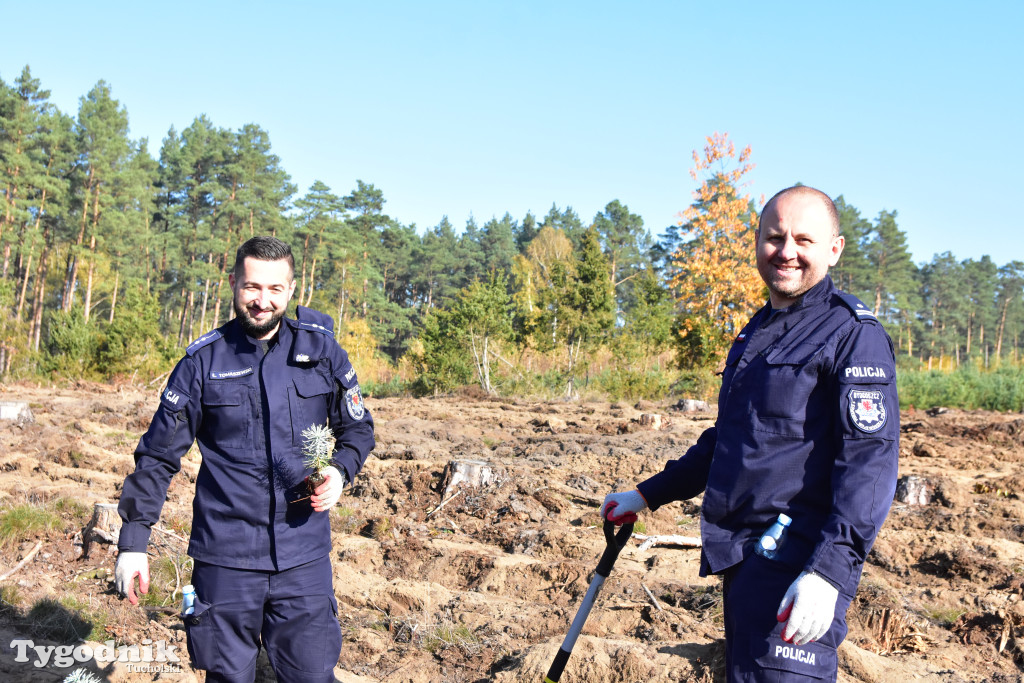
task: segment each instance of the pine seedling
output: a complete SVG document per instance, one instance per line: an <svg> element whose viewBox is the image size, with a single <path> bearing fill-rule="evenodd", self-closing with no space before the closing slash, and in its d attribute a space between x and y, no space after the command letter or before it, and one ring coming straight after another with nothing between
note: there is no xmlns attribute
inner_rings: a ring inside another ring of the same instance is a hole
<svg viewBox="0 0 1024 683"><path fill-rule="evenodd" d="M87 670L83 668L79 668L67 676L63 681L63 683L100 683L100 678Z"/></svg>
<svg viewBox="0 0 1024 683"><path fill-rule="evenodd" d="M302 431L303 445L304 465L314 471L309 477L311 488L318 486L324 481L324 477L319 473L322 469L333 464L332 459L335 443L335 435L328 425L312 425Z"/></svg>

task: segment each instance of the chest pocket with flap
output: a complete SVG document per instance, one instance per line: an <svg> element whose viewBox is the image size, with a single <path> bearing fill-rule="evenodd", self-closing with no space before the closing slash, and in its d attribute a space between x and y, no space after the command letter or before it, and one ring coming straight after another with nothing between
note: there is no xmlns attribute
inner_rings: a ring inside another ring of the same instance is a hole
<svg viewBox="0 0 1024 683"><path fill-rule="evenodd" d="M249 399L249 386L243 382L208 380L204 387L201 401L202 405L202 424L200 433L205 434L209 443L229 448L252 448L252 410Z"/></svg>
<svg viewBox="0 0 1024 683"><path fill-rule="evenodd" d="M292 405L293 442L300 446L302 442L301 432L312 425L327 425L330 401L334 394L334 383L329 378L315 371L310 371L295 376L293 380L294 393L289 397Z"/></svg>
<svg viewBox="0 0 1024 683"><path fill-rule="evenodd" d="M759 376L750 378L749 386L752 393L752 407L759 417L775 420L789 420L801 424L807 420L819 417L825 409L825 397L828 383L821 381L821 360L822 344L804 343L792 347L770 348L761 353L759 361L750 363L749 370Z"/></svg>

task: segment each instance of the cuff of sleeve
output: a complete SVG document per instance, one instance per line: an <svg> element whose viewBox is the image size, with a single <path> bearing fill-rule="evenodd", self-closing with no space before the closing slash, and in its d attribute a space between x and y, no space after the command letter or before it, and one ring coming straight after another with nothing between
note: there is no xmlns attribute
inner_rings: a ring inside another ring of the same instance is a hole
<svg viewBox="0 0 1024 683"><path fill-rule="evenodd" d="M854 569L842 549L835 547L831 542L826 542L817 549L805 567L803 571L816 574L837 589L842 590L847 583Z"/></svg>
<svg viewBox="0 0 1024 683"><path fill-rule="evenodd" d="M124 524L120 531L118 539L118 550L124 552L146 552L151 532L150 528L144 524L139 522L130 522Z"/></svg>
<svg viewBox="0 0 1024 683"><path fill-rule="evenodd" d="M657 492L664 487L660 484L659 480L665 473L659 473L644 481L637 485L636 490L643 499L651 511L657 510L660 506L669 501L659 500Z"/></svg>
<svg viewBox="0 0 1024 683"><path fill-rule="evenodd" d="M357 461L348 449L343 448L336 451L332 460L334 466L346 477L346 486L354 481L354 474L358 472L358 468Z"/></svg>

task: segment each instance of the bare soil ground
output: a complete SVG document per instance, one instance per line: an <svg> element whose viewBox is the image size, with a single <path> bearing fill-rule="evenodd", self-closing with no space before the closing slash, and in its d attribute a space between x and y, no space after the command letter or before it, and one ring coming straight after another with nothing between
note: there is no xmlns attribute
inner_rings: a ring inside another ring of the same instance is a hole
<svg viewBox="0 0 1024 683"><path fill-rule="evenodd" d="M605 543L596 512L606 492L634 485L692 443L714 414L682 413L669 404L549 403L462 396L436 399L367 399L377 424L378 448L333 514L335 583L345 644L336 674L340 681L405 683L541 681L579 605ZM81 533L95 503L116 503L124 476L132 469L132 451L157 405L156 390L86 384L64 390L12 384L0 388L0 400L28 400L36 421L0 423L0 509L33 503L57 514L57 523L0 545L0 574L10 570L41 542L33 559L0 585L0 681L58 682L80 665L111 681L202 681L203 674L190 669L176 607L190 568L184 553L199 454L191 450L173 483L150 553L155 572L152 604L133 608L112 592L114 554L109 545L94 543L83 558ZM840 682L913 681L1010 683L1024 681L1024 502L1024 415L949 410L940 414L910 411L902 415L901 475L919 477L906 502L894 502L849 615L850 633L840 652ZM623 551L561 679L567 683L632 683L642 681L723 681L720 581L698 576L698 548L656 547L641 551L634 540ZM155 672L127 663L38 666L34 651L18 663L12 641L30 638L35 646L74 643L78 634L91 648L108 639L119 645L162 641L178 648L182 662ZM699 535L699 499L667 506L642 518L646 534ZM453 459L489 462L499 480L479 489L465 489L441 507L445 468ZM644 415L660 415L661 424L644 424ZM257 680L274 680L264 665Z"/></svg>

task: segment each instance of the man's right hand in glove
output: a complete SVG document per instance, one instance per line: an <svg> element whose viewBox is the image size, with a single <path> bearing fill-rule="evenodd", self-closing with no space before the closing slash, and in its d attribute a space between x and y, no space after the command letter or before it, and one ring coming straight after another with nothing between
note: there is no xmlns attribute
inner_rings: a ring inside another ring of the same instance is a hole
<svg viewBox="0 0 1024 683"><path fill-rule="evenodd" d="M115 570L115 585L117 592L121 595L126 596L132 605L138 605L138 598L134 591L134 578L138 575L139 583L139 593L144 595L148 593L150 579L148 557L145 552L122 552L118 554Z"/></svg>
<svg viewBox="0 0 1024 683"><path fill-rule="evenodd" d="M637 489L631 491L607 494L600 511L600 517L617 525L635 522L637 518L637 512L647 509L647 503Z"/></svg>

